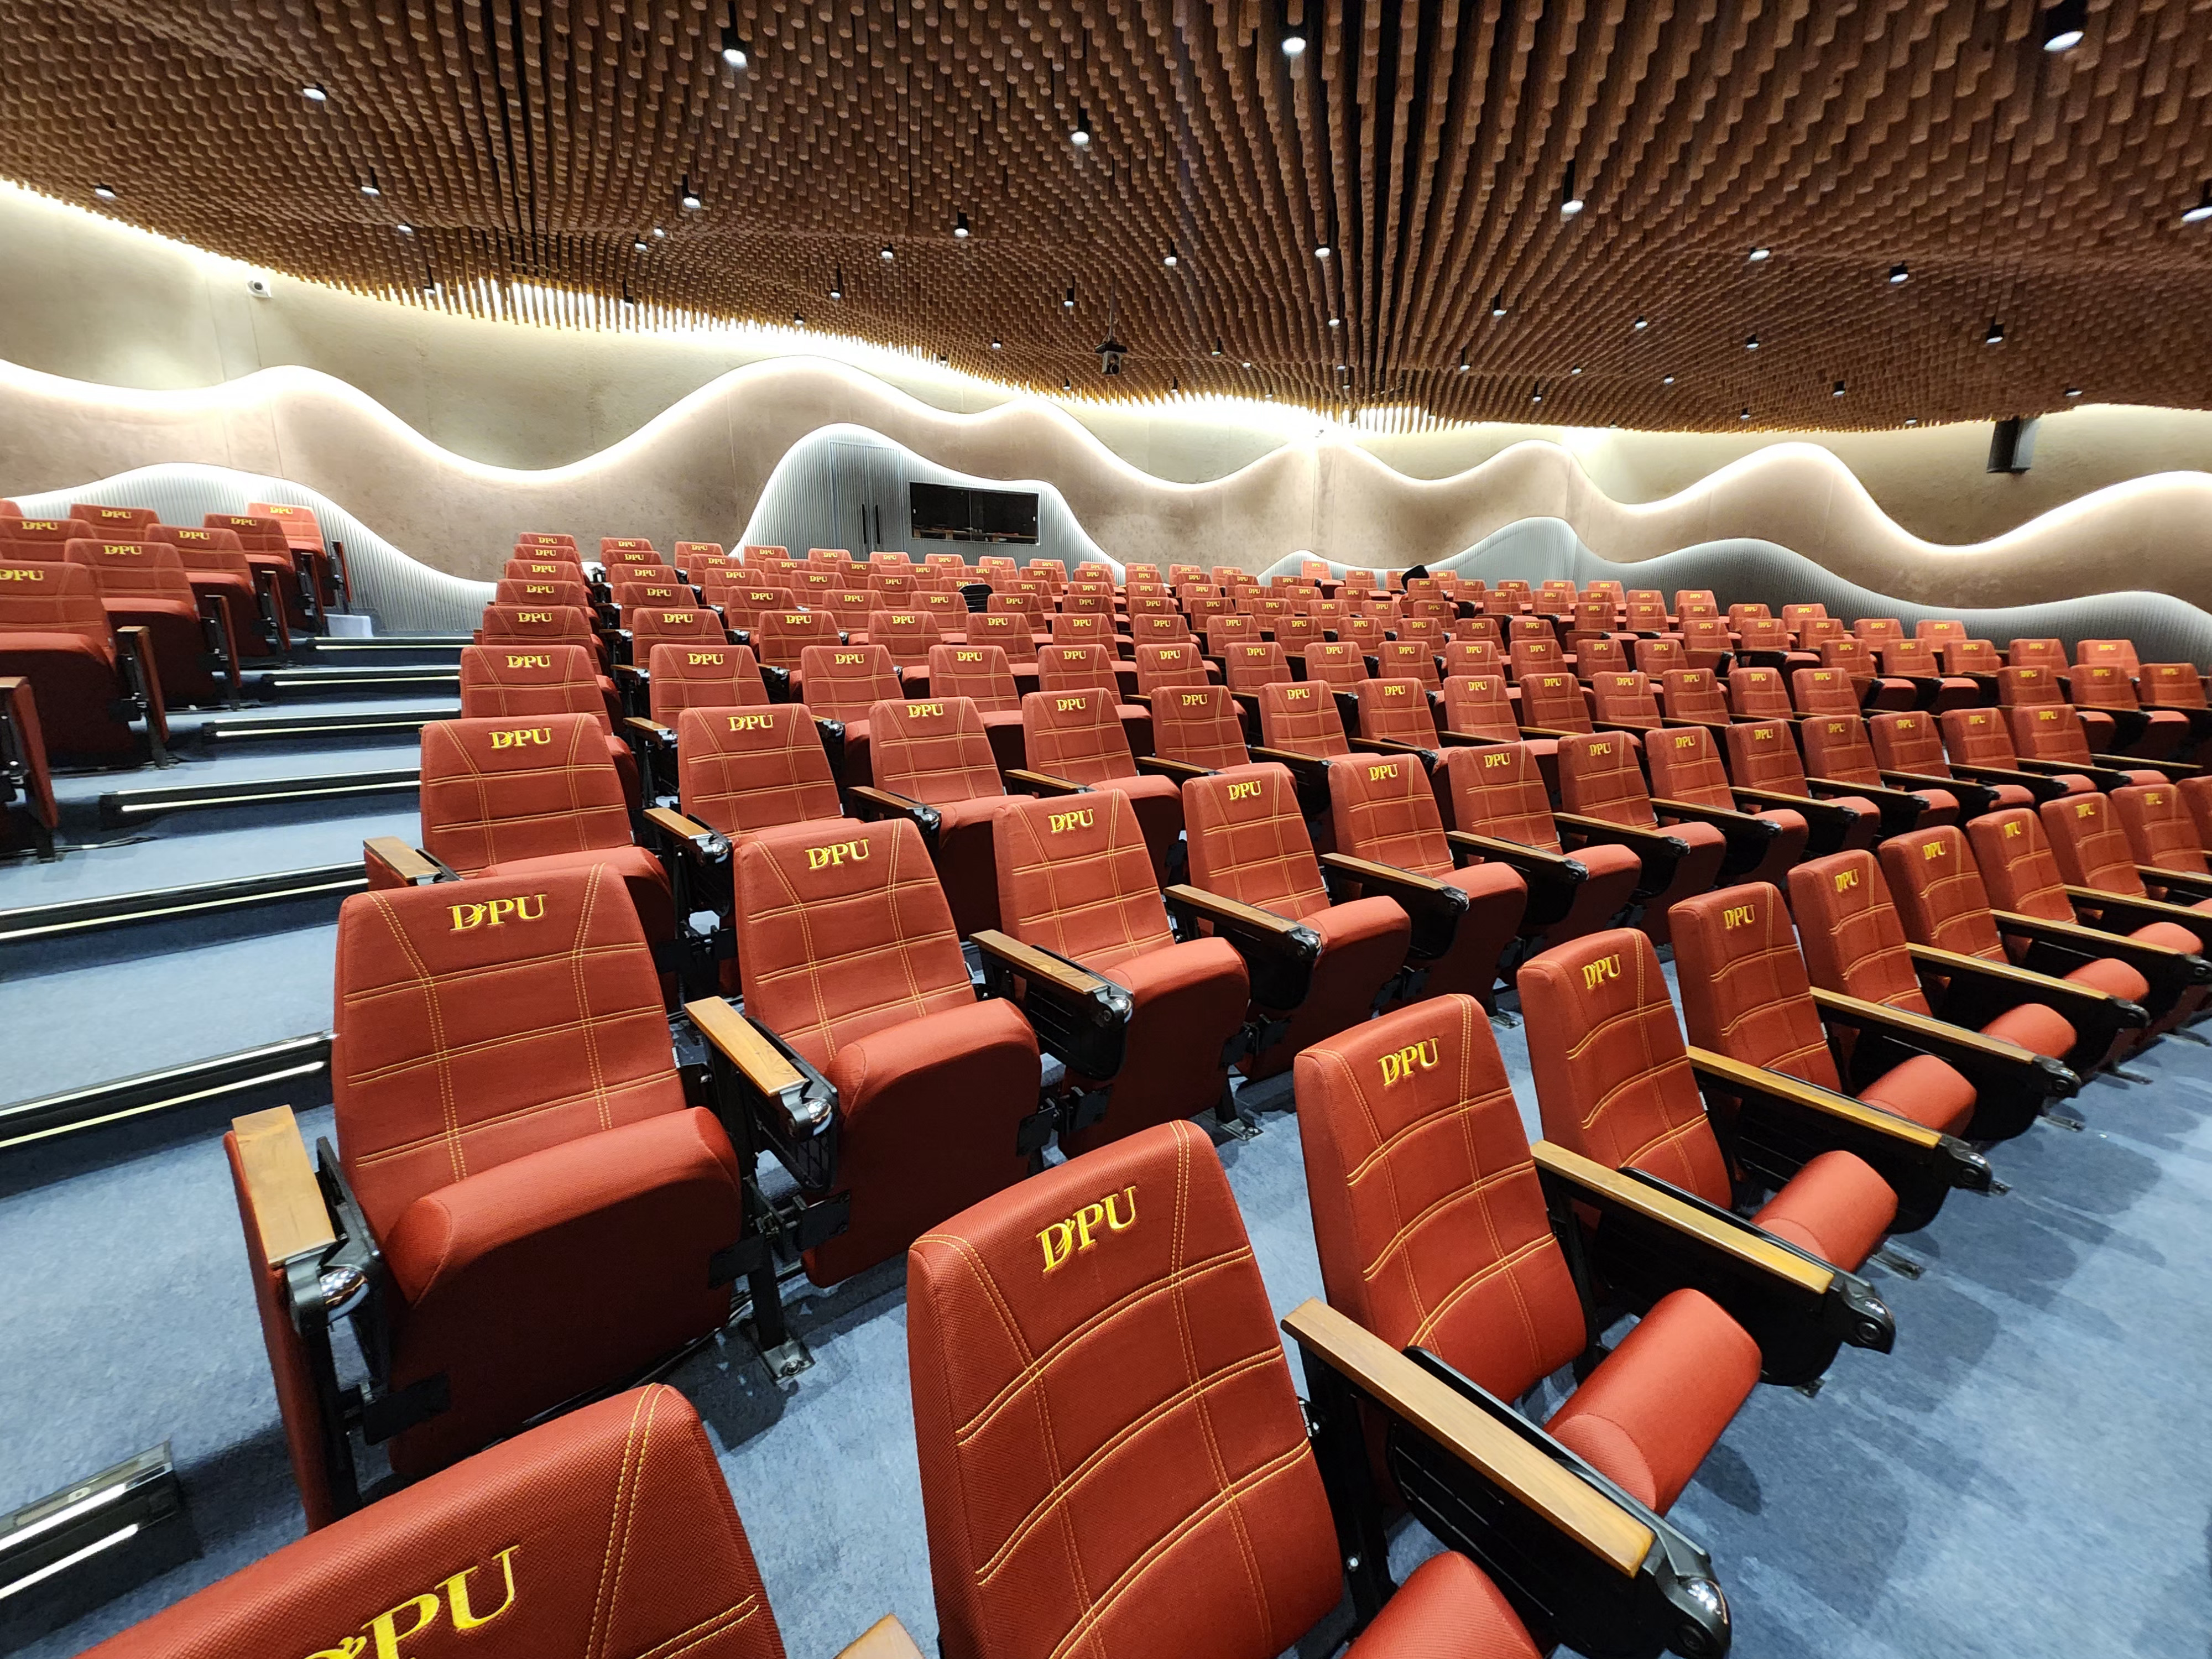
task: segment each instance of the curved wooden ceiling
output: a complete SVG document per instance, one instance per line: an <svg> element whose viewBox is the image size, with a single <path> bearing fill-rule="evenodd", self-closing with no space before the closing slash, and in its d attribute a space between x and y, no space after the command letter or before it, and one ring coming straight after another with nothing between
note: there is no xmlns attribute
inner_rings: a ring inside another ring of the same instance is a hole
<svg viewBox="0 0 2212 1659"><path fill-rule="evenodd" d="M1455 6L1372 0L1115 0L935 4L832 1L617 0L0 0L0 171L42 191L258 265L466 310L517 283L718 317L787 320L945 356L957 367L1050 391L1132 398L1202 391L1273 397L1330 410L1412 405L1435 417L1689 428L1869 427L2063 408L2069 386L2097 401L2212 407L2212 222L2182 223L2212 173L2212 6L2205 0L2100 0L2071 52L2047 52L2040 0L1468 0ZM1127 368L1101 374L1110 295ZM749 62L737 71L720 54L732 18ZM1562 214L1571 171L1583 210Z"/></svg>

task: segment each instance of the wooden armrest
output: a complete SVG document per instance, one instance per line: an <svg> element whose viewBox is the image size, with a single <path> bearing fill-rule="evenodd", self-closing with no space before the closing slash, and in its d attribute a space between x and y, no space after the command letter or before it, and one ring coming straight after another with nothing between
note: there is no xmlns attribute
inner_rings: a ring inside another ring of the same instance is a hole
<svg viewBox="0 0 2212 1659"><path fill-rule="evenodd" d="M1954 1060L2002 1066L2008 1070L2033 1074L2042 1083L2044 1093L2055 1097L2070 1092L2081 1081L2059 1060L2034 1053L2016 1043L1908 1011L1815 988L1810 993L1823 1018L1863 1030L1872 1029L1897 1036L1906 1043Z"/></svg>
<svg viewBox="0 0 2212 1659"><path fill-rule="evenodd" d="M1958 790L1963 784L1970 788L1978 787L1970 780L1883 769L1881 775L1886 781L1909 793L1922 789Z"/></svg>
<svg viewBox="0 0 2212 1659"><path fill-rule="evenodd" d="M2068 884L2063 890L2069 900L2080 906L2143 916L2151 920L2167 921L2201 933L2212 933L2212 915L2185 906L2145 897L2113 894ZM2175 874L2144 869L2147 877Z"/></svg>
<svg viewBox="0 0 2212 1659"><path fill-rule="evenodd" d="M1528 1149L1539 1170L1562 1179L1610 1203L1697 1238L1739 1261L1783 1279L1814 1295L1824 1294L1836 1278L1833 1267L1783 1247L1750 1223L1729 1221L1684 1203L1654 1187L1548 1141L1537 1140Z"/></svg>
<svg viewBox="0 0 2212 1659"><path fill-rule="evenodd" d="M624 718L623 725L629 730L662 747L673 747L678 740L674 730L649 719L635 716Z"/></svg>
<svg viewBox="0 0 2212 1659"><path fill-rule="evenodd" d="M1179 904L1207 917L1231 922L1249 928L1286 936L1299 929L1303 924L1265 909L1222 896L1186 884L1176 884L1164 890L1164 897L1172 903Z"/></svg>
<svg viewBox="0 0 2212 1659"><path fill-rule="evenodd" d="M1837 802L1796 795L1730 785L1730 793L1735 798L1820 816L1844 815L1854 821L1859 815L1856 810Z"/></svg>
<svg viewBox="0 0 2212 1659"><path fill-rule="evenodd" d="M1934 1129L1781 1073L1747 1064L1693 1045L1687 1051L1693 1071L1729 1091L1793 1105L1912 1146L1933 1149L1944 1139Z"/></svg>
<svg viewBox="0 0 2212 1659"><path fill-rule="evenodd" d="M738 1008L721 998L710 998L685 1003L684 1011L703 1037L760 1092L773 1097L804 1085L802 1074Z"/></svg>
<svg viewBox="0 0 2212 1659"><path fill-rule="evenodd" d="M1559 826L1594 836L1603 836L1633 847L1648 842L1662 843L1660 849L1679 857L1689 853L1688 843L1661 829L1622 825L1585 815L1553 811L1553 820Z"/></svg>
<svg viewBox="0 0 2212 1659"><path fill-rule="evenodd" d="M1334 869L1361 881L1431 893L1461 890L1445 882L1413 872L1339 853L1332 852L1321 854L1318 862L1326 869Z"/></svg>
<svg viewBox="0 0 2212 1659"><path fill-rule="evenodd" d="M1392 739L1379 739L1354 735L1347 738L1348 745L1356 751L1388 755L1407 755L1421 758L1425 765L1432 767L1436 763L1435 751L1420 745Z"/></svg>
<svg viewBox="0 0 2212 1659"><path fill-rule="evenodd" d="M364 841L364 854L386 866L410 886L436 881L444 866L399 837L382 836Z"/></svg>
<svg viewBox="0 0 2212 1659"><path fill-rule="evenodd" d="M1137 768L1140 773L1185 780L1212 775L1208 769L1156 755L1135 757Z"/></svg>
<svg viewBox="0 0 2212 1659"><path fill-rule="evenodd" d="M1331 762L1330 757L1310 755L1259 745L1248 746L1248 754L1255 762L1270 762L1284 765L1295 771L1317 769L1324 772Z"/></svg>
<svg viewBox="0 0 2212 1659"><path fill-rule="evenodd" d="M916 820L918 825L933 832L942 817L934 807L909 797L868 785L852 786L848 793L857 799L887 812Z"/></svg>
<svg viewBox="0 0 2212 1659"><path fill-rule="evenodd" d="M2092 760L2097 766L2116 773L2124 774L2131 770L2148 770L2157 772L2167 779L2177 781L2197 775L2201 769L2191 763L2149 759L2145 757L2093 753Z"/></svg>
<svg viewBox="0 0 2212 1659"><path fill-rule="evenodd" d="M982 929L969 936L980 951L1000 959L1028 978L1050 983L1074 995L1089 996L1109 987L1106 981L1068 962L1018 940L998 930Z"/></svg>
<svg viewBox="0 0 2212 1659"><path fill-rule="evenodd" d="M1570 855L1470 832L1450 830L1445 834L1449 844L1492 860L1524 868L1545 869L1574 882L1586 878L1588 868Z"/></svg>
<svg viewBox="0 0 2212 1659"><path fill-rule="evenodd" d="M671 808L654 806L645 810L643 816L647 822L680 842L701 846L720 839L715 832Z"/></svg>
<svg viewBox="0 0 2212 1659"><path fill-rule="evenodd" d="M1852 795L1866 799L1879 806L1885 801L1899 805L1910 805L1917 810L1923 805L1910 792L1820 777L1808 777L1807 781L1809 787L1831 791L1838 794Z"/></svg>
<svg viewBox="0 0 2212 1659"><path fill-rule="evenodd" d="M1021 768L1005 769L1003 775L1006 781L1042 792L1057 794L1087 792L1088 787L1056 776Z"/></svg>
<svg viewBox="0 0 2212 1659"><path fill-rule="evenodd" d="M1909 944L1908 950L1915 963L1943 975L1966 974L2013 984L2038 993L2100 1003L2116 1000L2107 993L2083 984L2015 966L1933 947ZM2102 945L2102 937L2095 929L2075 927L2069 930L2082 939L2084 948ZM2002 913L1994 913L2000 931L2027 931L2026 927L2014 927ZM2061 927L2037 922L2037 926ZM2021 917L2023 922L2037 921Z"/></svg>
<svg viewBox="0 0 2212 1659"><path fill-rule="evenodd" d="M1318 1299L1308 1299L1285 1316L1281 1326L1299 1345L1385 1410L1456 1455L1461 1462L1624 1577L1635 1575L1656 1540L1650 1528L1444 1383L1390 1348L1389 1345Z"/></svg>
<svg viewBox="0 0 2212 1659"><path fill-rule="evenodd" d="M2139 877L2148 884L2212 895L2212 875L2139 864L2136 868ZM2198 911L2199 921L2208 927L2212 927L2212 918ZM2169 902L2160 901L2148 901L2152 902Z"/></svg>
<svg viewBox="0 0 2212 1659"><path fill-rule="evenodd" d="M925 1659L921 1650L896 1616L887 1614L867 1630L862 1636L841 1651L836 1659Z"/></svg>
<svg viewBox="0 0 2212 1659"><path fill-rule="evenodd" d="M1674 799L1654 796L1650 801L1655 812L1710 824L1725 830L1758 830L1771 837L1780 835L1780 825L1772 820L1729 809L1713 807Z"/></svg>
<svg viewBox="0 0 2212 1659"><path fill-rule="evenodd" d="M1475 747L1488 747L1501 746L1518 741L1518 737L1499 738L1486 736L1443 728L1438 734L1444 744L1450 746Z"/></svg>
<svg viewBox="0 0 2212 1659"><path fill-rule="evenodd" d="M238 1117L231 1127L238 1146L240 1175L252 1200L264 1260L280 1265L301 1256L319 1254L335 1243L337 1236L313 1167L291 1108L282 1105Z"/></svg>
<svg viewBox="0 0 2212 1659"><path fill-rule="evenodd" d="M1562 729L1544 727L1523 723L1517 727L1523 738L1567 738L1585 734L1569 732Z"/></svg>

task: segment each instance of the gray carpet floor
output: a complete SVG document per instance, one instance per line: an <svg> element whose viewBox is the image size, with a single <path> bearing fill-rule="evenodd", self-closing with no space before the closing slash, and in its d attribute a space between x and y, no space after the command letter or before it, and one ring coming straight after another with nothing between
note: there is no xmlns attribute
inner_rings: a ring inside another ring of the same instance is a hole
<svg viewBox="0 0 2212 1659"><path fill-rule="evenodd" d="M2085 1132L2041 1126L1991 1153L2008 1194L1954 1195L1933 1226L1899 1243L1928 1269L1918 1280L1869 1270L1898 1317L1893 1355L1844 1351L1819 1396L1759 1389L1674 1510L1675 1521L1711 1548L1734 1607L1737 1653L1762 1659L1917 1659L1931 1655L2204 1659L2212 1627L2212 1051L2168 1039L2135 1063L2152 1082L2096 1081L2075 1104ZM301 1534L219 1136L221 1122L185 1117L0 1155L0 1507L13 1506L164 1438L175 1449L201 1555L23 1650L38 1659L68 1655ZM693 1358L674 1376L708 1422L794 1659L826 1657L889 1610L933 1650L933 1607L907 1386L902 1276L894 1264L826 1293L793 1290L795 1321L817 1364L778 1386L735 1335ZM7 972L0 983L0 1100L93 1081L328 1025L331 928L325 923L261 933L252 923L218 936L173 938L139 959ZM1265 1133L1221 1152L1278 1311L1321 1291L1294 1115L1281 1082L1247 1092ZM364 833L410 833L410 814L340 810L239 828L236 814L156 823L162 851L142 868L226 873L336 860ZM91 852L72 855L68 896L149 884ZM1498 1033L1532 1132L1537 1108L1518 1026ZM21 864L0 866L0 909L55 881ZM295 761L318 772L388 763L382 750ZM1401 1571L1431 1547L1409 1525L1393 1548ZM309 1136L330 1132L322 1109L307 1115Z"/></svg>

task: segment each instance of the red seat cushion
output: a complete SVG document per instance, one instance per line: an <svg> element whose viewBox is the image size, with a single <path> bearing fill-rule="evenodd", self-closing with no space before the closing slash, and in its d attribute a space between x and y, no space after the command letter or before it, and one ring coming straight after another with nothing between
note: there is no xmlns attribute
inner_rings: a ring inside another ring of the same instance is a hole
<svg viewBox="0 0 2212 1659"><path fill-rule="evenodd" d="M2148 995L2148 981L2136 969L2115 958L2099 958L2063 975L2069 981L2087 986L2124 1000L2141 1002Z"/></svg>
<svg viewBox="0 0 2212 1659"><path fill-rule="evenodd" d="M1449 1549L1421 1563L1345 1655L1345 1659L1539 1659L1540 1650L1529 1638L1502 1592L1470 1559Z"/></svg>
<svg viewBox="0 0 2212 1659"><path fill-rule="evenodd" d="M1944 1060L1930 1054L1916 1054L1873 1080L1858 1092L1858 1099L1948 1134L1960 1134L1972 1116L1977 1095L1971 1083Z"/></svg>
<svg viewBox="0 0 2212 1659"><path fill-rule="evenodd" d="M2131 931L2130 937L2139 941L2193 955L2203 953L2205 936L2212 936L2212 918L2201 933L2170 921L2157 921ZM2203 912L2205 905L2200 904L2192 908Z"/></svg>
<svg viewBox="0 0 2212 1659"><path fill-rule="evenodd" d="M1756 1342L1717 1304L1697 1290L1681 1289L1660 1299L1550 1419L1548 1431L1649 1507L1663 1514L1670 1507L1759 1381L1762 1359Z"/></svg>
<svg viewBox="0 0 2212 1659"><path fill-rule="evenodd" d="M1998 1016L1982 1028L1985 1035L2008 1040L2034 1053L2060 1059L2071 1051L2079 1037L2072 1025L2053 1010L2039 1004L2022 1004Z"/></svg>
<svg viewBox="0 0 2212 1659"><path fill-rule="evenodd" d="M1846 1271L1856 1271L1879 1243L1896 1214L1897 1195L1871 1167L1849 1152L1833 1151L1814 1157L1754 1217L1755 1224Z"/></svg>

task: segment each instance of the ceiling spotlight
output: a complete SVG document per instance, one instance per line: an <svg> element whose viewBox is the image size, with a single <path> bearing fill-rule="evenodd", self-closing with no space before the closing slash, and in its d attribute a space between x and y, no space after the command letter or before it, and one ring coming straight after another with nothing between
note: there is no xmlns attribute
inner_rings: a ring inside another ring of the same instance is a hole
<svg viewBox="0 0 2212 1659"><path fill-rule="evenodd" d="M1175 244L1171 240L1163 257L1163 264L1165 268L1175 269L1179 265L1179 256Z"/></svg>
<svg viewBox="0 0 2212 1659"><path fill-rule="evenodd" d="M803 328L805 325L805 320L802 313L794 312L792 319L792 325L796 328Z"/></svg>
<svg viewBox="0 0 2212 1659"><path fill-rule="evenodd" d="M834 301L842 301L844 296L844 287L842 273L842 265L834 268L833 281L829 291L829 297Z"/></svg>
<svg viewBox="0 0 2212 1659"><path fill-rule="evenodd" d="M666 234L665 228L656 225L652 230L651 234L655 240L665 239Z"/></svg>
<svg viewBox="0 0 2212 1659"><path fill-rule="evenodd" d="M1670 373L1662 376L1661 384L1664 386L1670 386L1675 383L1675 376Z"/></svg>
<svg viewBox="0 0 2212 1659"><path fill-rule="evenodd" d="M1746 343L1746 350L1755 351L1759 349L1760 343L1758 336L1755 332L1747 337Z"/></svg>
<svg viewBox="0 0 2212 1659"><path fill-rule="evenodd" d="M1327 261L1332 255L1333 250L1329 243L1325 240L1317 243L1314 250L1316 258Z"/></svg>
<svg viewBox="0 0 2212 1659"><path fill-rule="evenodd" d="M679 204L684 210L692 212L700 211L703 206L702 199L690 185L687 174L684 175L679 191Z"/></svg>
<svg viewBox="0 0 2212 1659"><path fill-rule="evenodd" d="M1763 245L1749 249L1748 257L1748 263L1762 263L1771 258L1771 250Z"/></svg>
<svg viewBox="0 0 2212 1659"><path fill-rule="evenodd" d="M890 263L895 260L895 252L891 243L886 242L879 249L879 258L883 262Z"/></svg>
<svg viewBox="0 0 2212 1659"><path fill-rule="evenodd" d="M1888 274L1888 283L1893 286L1902 285L1909 280L1910 272L1907 266L1903 261L1893 264Z"/></svg>
<svg viewBox="0 0 2212 1659"><path fill-rule="evenodd" d="M380 198L381 193L376 170L372 167L367 180L358 185L359 192L365 198Z"/></svg>
<svg viewBox="0 0 2212 1659"><path fill-rule="evenodd" d="M1501 291L1494 296L1489 314L1494 319L1500 319L1508 314L1508 308Z"/></svg>
<svg viewBox="0 0 2212 1659"><path fill-rule="evenodd" d="M318 106L326 103L328 94L319 84L310 84L301 88L301 95L308 101Z"/></svg>
<svg viewBox="0 0 2212 1659"><path fill-rule="evenodd" d="M423 294L433 296L437 296L442 293L441 284L434 279L425 281L421 285L421 290Z"/></svg>
<svg viewBox="0 0 2212 1659"><path fill-rule="evenodd" d="M1087 118L1087 112L1079 109L1077 119L1069 135L1071 143L1079 149L1088 149L1092 140L1092 135Z"/></svg>
<svg viewBox="0 0 2212 1659"><path fill-rule="evenodd" d="M2082 394L2082 389L2077 386L2069 386L2065 388L2063 395L2069 398L2079 398Z"/></svg>
<svg viewBox="0 0 2212 1659"><path fill-rule="evenodd" d="M1245 370L1249 370L1253 368L1253 364L1249 360L1241 362L1241 368Z"/></svg>
<svg viewBox="0 0 2212 1659"><path fill-rule="evenodd" d="M1844 380L1838 380L1833 383L1832 396L1835 398L1841 398L1845 395L1846 388Z"/></svg>
<svg viewBox="0 0 2212 1659"><path fill-rule="evenodd" d="M1540 383L1533 391L1532 397L1532 404L1540 404L1543 400L1543 392Z"/></svg>
<svg viewBox="0 0 2212 1659"><path fill-rule="evenodd" d="M1307 49L1309 42L1302 26L1291 25L1287 27L1281 40L1281 51L1286 58L1296 58L1301 57Z"/></svg>
<svg viewBox="0 0 2212 1659"><path fill-rule="evenodd" d="M1747 405L1741 410L1738 417L1740 422L1748 422L1751 417L1751 412Z"/></svg>
<svg viewBox="0 0 2212 1659"><path fill-rule="evenodd" d="M1076 304L1076 285L1071 282L1065 291L1062 301L1063 310L1073 310Z"/></svg>
<svg viewBox="0 0 2212 1659"><path fill-rule="evenodd" d="M2045 51L2055 53L2064 52L2081 44L2084 37L2087 10L2086 0L2059 0L2045 12L2043 22L2043 43Z"/></svg>
<svg viewBox="0 0 2212 1659"><path fill-rule="evenodd" d="M1328 319L1327 326L1331 329L1338 329L1340 325L1340 319L1334 316Z"/></svg>
<svg viewBox="0 0 2212 1659"><path fill-rule="evenodd" d="M2212 218L2212 181L2207 181L2204 185L2197 204L2185 210L2181 217L2185 225L2195 224Z"/></svg>
<svg viewBox="0 0 2212 1659"><path fill-rule="evenodd" d="M1072 379L1064 375L1062 389L1064 393L1072 392Z"/></svg>
<svg viewBox="0 0 2212 1659"><path fill-rule="evenodd" d="M1002 350L1002 343L999 337L994 337L989 344L989 349L994 351Z"/></svg>
<svg viewBox="0 0 2212 1659"><path fill-rule="evenodd" d="M1633 330L1638 331L1644 331L1648 326L1648 321L1644 316L1638 315L1634 320L1632 325Z"/></svg>
<svg viewBox="0 0 2212 1659"><path fill-rule="evenodd" d="M112 201L117 198L117 191L108 185L98 182L93 188L93 193L98 199Z"/></svg>
<svg viewBox="0 0 2212 1659"><path fill-rule="evenodd" d="M1918 422L1917 417L1906 417L1903 423L1905 426L1911 427L1917 426Z"/></svg>
<svg viewBox="0 0 2212 1659"><path fill-rule="evenodd" d="M640 253L645 253L650 252L650 244L641 238L634 240L633 246L635 251Z"/></svg>
<svg viewBox="0 0 2212 1659"><path fill-rule="evenodd" d="M1211 351L1210 356L1214 358L1220 358L1224 354L1223 348L1219 337L1215 337Z"/></svg>
<svg viewBox="0 0 2212 1659"><path fill-rule="evenodd" d="M1995 346L2002 344L2005 338L2005 331L2002 322L1993 318L1984 337L1984 343L1987 346Z"/></svg>
<svg viewBox="0 0 2212 1659"><path fill-rule="evenodd" d="M1570 374L1578 376L1583 372L1580 365L1571 367Z"/></svg>
<svg viewBox="0 0 2212 1659"><path fill-rule="evenodd" d="M738 31L734 19L734 4L732 5L732 20L722 27L720 36L720 54L723 60L732 69L742 71L749 66L749 52Z"/></svg>
<svg viewBox="0 0 2212 1659"><path fill-rule="evenodd" d="M1563 185L1560 210L1562 218L1572 218L1583 211L1586 203L1576 188L1576 165L1571 159L1566 166Z"/></svg>
<svg viewBox="0 0 2212 1659"><path fill-rule="evenodd" d="M409 222L402 222L394 226L395 233L405 236L412 236L415 233L414 228Z"/></svg>
<svg viewBox="0 0 2212 1659"><path fill-rule="evenodd" d="M952 234L957 240L965 240L969 238L971 232L967 216L963 210L957 215Z"/></svg>
<svg viewBox="0 0 2212 1659"><path fill-rule="evenodd" d="M1470 372L1468 349L1463 347L1457 365L1458 372L1464 374Z"/></svg>

